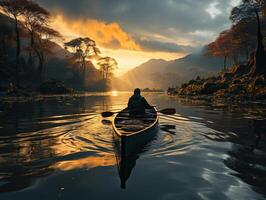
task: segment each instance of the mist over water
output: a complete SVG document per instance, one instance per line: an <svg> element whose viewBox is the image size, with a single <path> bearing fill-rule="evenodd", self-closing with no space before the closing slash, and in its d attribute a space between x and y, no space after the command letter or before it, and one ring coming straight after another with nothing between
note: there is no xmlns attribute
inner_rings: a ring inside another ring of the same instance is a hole
<svg viewBox="0 0 266 200"><path fill-rule="evenodd" d="M163 94L153 93L144 94L148 101L159 109L173 107L177 109L177 113L173 116L160 116L159 128L154 139L142 149L141 153L126 161L131 168L126 189L121 189L113 131L111 125L112 118L102 120L100 113L104 111L117 111L126 107L130 93L91 93L81 96L57 96L46 98L42 101L5 104L1 106L0 131L0 200L15 199L129 199L244 199L266 199L266 189L265 182L266 178L265 112L266 106L252 105L243 106L229 105L212 105L205 102L187 101L169 97Z"/></svg>

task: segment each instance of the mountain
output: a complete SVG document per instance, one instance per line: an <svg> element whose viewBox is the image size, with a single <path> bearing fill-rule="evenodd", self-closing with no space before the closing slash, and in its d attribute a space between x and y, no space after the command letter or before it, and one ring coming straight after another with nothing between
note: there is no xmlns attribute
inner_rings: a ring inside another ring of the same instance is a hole
<svg viewBox="0 0 266 200"><path fill-rule="evenodd" d="M176 86L188 81L198 76L203 77L207 77L213 75L221 70L223 62L223 58L217 58L205 55L205 51L204 48L199 51L179 59L168 61L160 59L153 59L146 62L134 68L123 75L119 78L121 79L131 86L130 90L135 87L146 88L162 88L164 89L170 86Z"/></svg>

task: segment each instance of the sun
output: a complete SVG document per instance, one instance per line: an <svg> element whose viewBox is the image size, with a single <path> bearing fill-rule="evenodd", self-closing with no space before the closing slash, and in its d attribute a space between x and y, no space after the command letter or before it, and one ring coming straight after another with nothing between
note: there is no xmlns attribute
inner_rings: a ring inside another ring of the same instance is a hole
<svg viewBox="0 0 266 200"><path fill-rule="evenodd" d="M118 91L114 90L115 91L111 91L111 95L113 96L117 96L118 95Z"/></svg>

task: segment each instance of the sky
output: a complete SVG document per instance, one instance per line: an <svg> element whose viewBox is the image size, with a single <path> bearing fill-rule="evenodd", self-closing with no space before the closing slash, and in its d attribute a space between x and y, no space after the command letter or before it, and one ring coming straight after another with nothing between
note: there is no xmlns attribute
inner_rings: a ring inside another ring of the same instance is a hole
<svg viewBox="0 0 266 200"><path fill-rule="evenodd" d="M37 0L37 2L50 11L53 17L51 26L61 32L65 37L66 41L80 36L85 37L89 37L95 41L102 51L101 56L109 56L115 58L118 62L119 68L116 73L120 74L150 59L161 59L170 60L179 58L198 50L203 46L213 41L220 32L230 27L231 23L229 17L231 9L238 4L240 0Z"/></svg>

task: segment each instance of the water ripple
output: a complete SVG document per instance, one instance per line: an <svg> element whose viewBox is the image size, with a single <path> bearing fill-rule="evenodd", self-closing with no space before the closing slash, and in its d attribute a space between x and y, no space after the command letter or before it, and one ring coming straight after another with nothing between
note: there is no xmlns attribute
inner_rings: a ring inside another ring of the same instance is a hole
<svg viewBox="0 0 266 200"><path fill-rule="evenodd" d="M150 95L148 100L154 104L158 104L158 109L169 107L177 107L178 114L171 116L160 115L159 127L155 138L145 147L141 153L126 160L128 185L149 199L151 193L143 190L147 184L153 189L154 199L215 199L264 199L261 195L266 195L265 180L266 175L265 152L265 117L260 109L239 115L239 110L223 110L206 106L184 106L174 100L165 99L166 97ZM50 191L56 183L65 184L73 191L78 191L91 194L95 191L103 190L102 194L97 193L97 197L106 193L115 199L121 198L119 189L121 174L119 160L114 148L114 133L110 124L113 118L102 120L100 113L107 110L118 111L124 107L129 96L112 96L104 94L89 95L85 97L76 97L66 103L61 99L49 101L35 105L30 103L24 110L25 105L7 113L5 119L0 118L0 194L15 191L22 191L18 194L26 193L42 186ZM131 193L125 192L122 196L129 199ZM44 184L51 179L51 186ZM78 181L74 183L70 181L73 177ZM106 182L111 183L107 187L103 186ZM29 187L31 190L22 190Z"/></svg>

